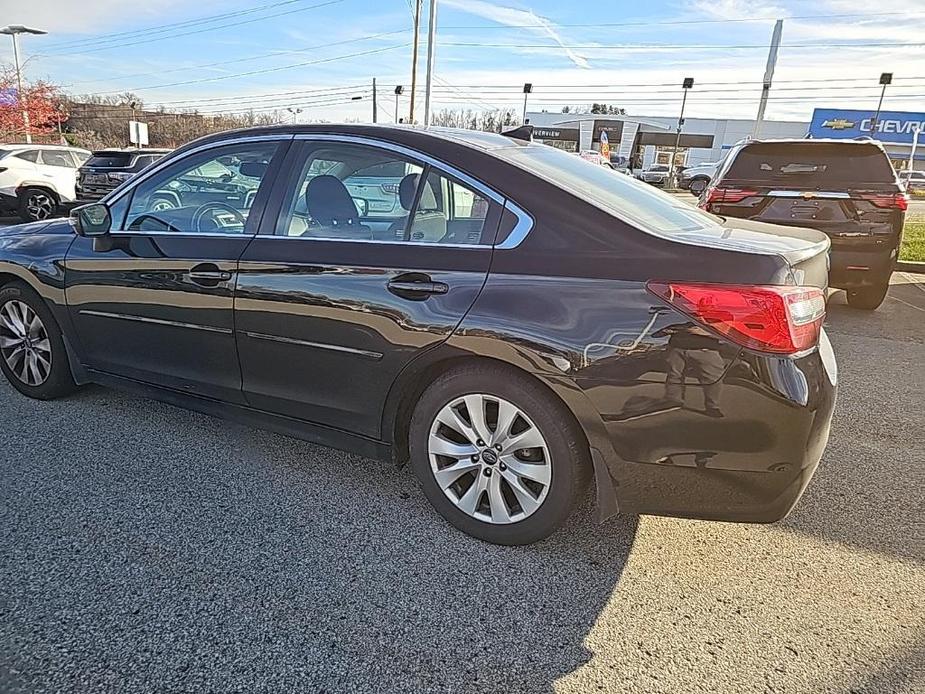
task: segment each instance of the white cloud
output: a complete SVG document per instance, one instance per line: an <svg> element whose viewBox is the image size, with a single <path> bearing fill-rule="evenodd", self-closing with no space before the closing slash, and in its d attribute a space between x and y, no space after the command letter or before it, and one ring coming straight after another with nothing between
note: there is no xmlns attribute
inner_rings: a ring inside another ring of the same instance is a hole
<svg viewBox="0 0 925 694"><path fill-rule="evenodd" d="M584 69L592 68L586 58L578 54L567 46L556 27L551 21L530 11L495 4L481 0L442 0L442 5L451 7L460 11L482 17L503 25L516 27L527 26L526 30L546 38L552 39L564 52L569 59L577 66Z"/></svg>
<svg viewBox="0 0 925 694"><path fill-rule="evenodd" d="M47 0L32 2L21 0L0 0L0 15L5 23L23 24L39 27L51 33L84 34L105 32L122 25L129 25L133 28L150 23L162 24L183 19L171 19L172 14L166 11L176 7L189 8L189 3L182 0L146 0L142 2L126 2L122 0ZM227 7L229 3L223 3L212 0L201 0L196 5L197 12L206 8Z"/></svg>

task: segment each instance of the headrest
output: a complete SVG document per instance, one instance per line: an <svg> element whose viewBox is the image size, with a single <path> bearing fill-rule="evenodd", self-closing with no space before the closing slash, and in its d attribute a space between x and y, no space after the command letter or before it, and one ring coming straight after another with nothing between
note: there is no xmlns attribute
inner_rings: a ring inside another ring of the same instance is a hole
<svg viewBox="0 0 925 694"><path fill-rule="evenodd" d="M406 211L410 211L412 207L420 175L415 173L411 173L403 177L399 186L399 200L401 205Z"/></svg>
<svg viewBox="0 0 925 694"><path fill-rule="evenodd" d="M323 226L355 225L359 223L359 214L351 196L344 184L336 176L326 175L321 175L313 178L308 184L305 195L307 210L314 221Z"/></svg>

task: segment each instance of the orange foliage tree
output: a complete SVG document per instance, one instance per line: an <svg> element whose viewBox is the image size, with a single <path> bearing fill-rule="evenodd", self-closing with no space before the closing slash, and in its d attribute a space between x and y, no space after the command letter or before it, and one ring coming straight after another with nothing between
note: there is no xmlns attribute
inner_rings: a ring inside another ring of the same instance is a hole
<svg viewBox="0 0 925 694"><path fill-rule="evenodd" d="M14 68L7 66L0 66L0 138L7 141L24 138L25 126L23 116L23 105L28 110L31 134L39 136L57 133L59 124L67 120L67 114L64 107L65 102L59 89L55 86L42 81L30 83L23 82L23 97L21 102Z"/></svg>

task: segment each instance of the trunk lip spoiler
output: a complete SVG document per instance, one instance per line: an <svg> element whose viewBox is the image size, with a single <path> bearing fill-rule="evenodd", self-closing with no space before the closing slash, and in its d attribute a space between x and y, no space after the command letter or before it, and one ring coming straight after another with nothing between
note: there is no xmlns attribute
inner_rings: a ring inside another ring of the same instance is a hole
<svg viewBox="0 0 925 694"><path fill-rule="evenodd" d="M770 197L793 198L802 198L807 200L818 199L852 199L851 193L838 191L806 191L784 190L770 190L766 195Z"/></svg>

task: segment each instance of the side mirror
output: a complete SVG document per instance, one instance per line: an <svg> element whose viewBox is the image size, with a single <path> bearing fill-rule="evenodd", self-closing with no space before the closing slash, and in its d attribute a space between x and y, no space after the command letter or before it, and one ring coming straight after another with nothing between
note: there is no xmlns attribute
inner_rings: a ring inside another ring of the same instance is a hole
<svg viewBox="0 0 925 694"><path fill-rule="evenodd" d="M367 217L369 210L369 202L367 199L354 197L352 199L357 209L359 217Z"/></svg>
<svg viewBox="0 0 925 694"><path fill-rule="evenodd" d="M112 222L110 210L104 203L93 203L73 209L68 220L78 235L88 237L96 237L105 235L110 232Z"/></svg>

